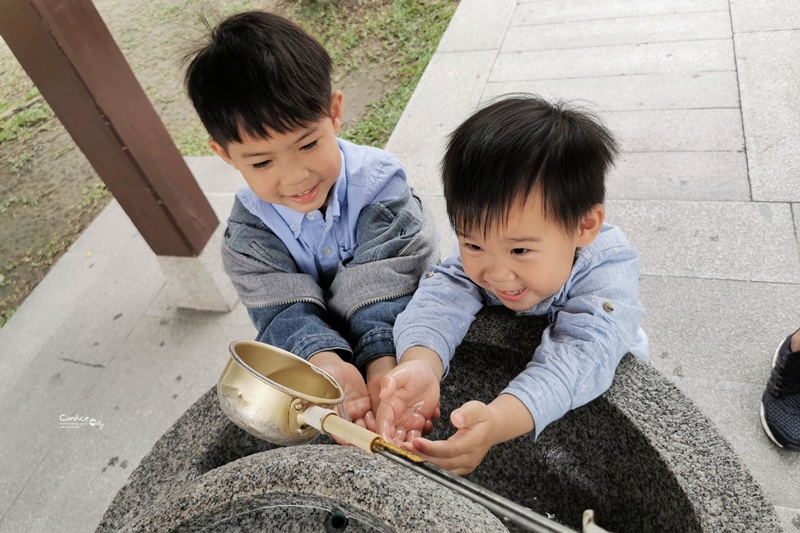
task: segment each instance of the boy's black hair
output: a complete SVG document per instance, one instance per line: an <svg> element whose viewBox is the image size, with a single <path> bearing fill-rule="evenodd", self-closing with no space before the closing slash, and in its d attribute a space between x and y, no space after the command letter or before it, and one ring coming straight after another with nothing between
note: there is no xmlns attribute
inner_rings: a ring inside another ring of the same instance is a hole
<svg viewBox="0 0 800 533"><path fill-rule="evenodd" d="M225 148L231 142L242 142L241 133L257 139L269 138L270 132L286 133L330 115L331 103L331 59L324 47L296 24L281 16L261 11L250 11L231 16L210 31L209 41L186 57L191 60L185 75L186 90L209 135Z"/></svg>
<svg viewBox="0 0 800 533"><path fill-rule="evenodd" d="M449 220L457 233L469 235L476 231L483 236L506 221L511 208L528 199L531 194L541 194L545 218L552 220L568 232L576 229L583 217L593 206L603 203L605 191L604 177L617 152L616 144L610 132L591 114L567 107L563 102L552 104L538 97L529 95L514 95L493 103L472 115L451 134L447 150L442 162L442 178Z"/></svg>

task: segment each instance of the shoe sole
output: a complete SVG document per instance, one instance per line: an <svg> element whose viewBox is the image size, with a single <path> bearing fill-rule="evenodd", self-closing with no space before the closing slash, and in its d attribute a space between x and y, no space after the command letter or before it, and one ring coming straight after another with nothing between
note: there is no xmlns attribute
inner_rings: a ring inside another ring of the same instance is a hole
<svg viewBox="0 0 800 533"><path fill-rule="evenodd" d="M760 407L760 415L762 426L765 432L771 441L780 448L784 448L783 444L779 443L773 435L769 428L765 418L765 411L764 406L762 400ZM772 368L774 368L777 362L779 354L780 349L784 341L781 341L776 349L773 359Z"/></svg>

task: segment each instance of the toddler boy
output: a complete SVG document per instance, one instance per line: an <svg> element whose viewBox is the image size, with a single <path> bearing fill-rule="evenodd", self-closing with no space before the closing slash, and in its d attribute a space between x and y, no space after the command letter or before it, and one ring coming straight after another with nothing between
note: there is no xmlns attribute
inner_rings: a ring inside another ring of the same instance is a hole
<svg viewBox="0 0 800 533"><path fill-rule="evenodd" d="M392 330L396 316L406 307L424 269L438 259L435 230L419 200L411 194L401 162L383 150L356 145L337 138L342 122L342 93L331 89L331 60L324 47L291 21L273 14L254 11L231 16L212 30L209 41L193 54L184 79L188 94L211 138L211 149L242 174L248 186L238 192L227 224L222 251L224 266L259 333L256 339L294 353L332 374L346 392L345 408L352 420L365 427L375 428L369 393L377 406L380 377L396 364Z"/></svg>
<svg viewBox="0 0 800 533"><path fill-rule="evenodd" d="M409 305L397 319L394 329L399 365L383 376L378 413L378 431L428 460L461 475L474 469L493 445L533 431L534 438L552 421L599 396L610 386L621 357L628 351L648 361L648 341L639 326L643 310L638 298L638 257L618 228L604 224L604 178L617 150L611 134L588 114L530 96L514 96L496 102L474 114L453 132L443 162L443 183L448 215L458 238L458 249L440 266L429 267ZM547 316L550 322L530 362L489 405L472 400L451 413L450 420L458 431L444 442L420 438L421 429L434 415L439 403L439 384L477 312L486 305L502 305L523 315Z"/></svg>

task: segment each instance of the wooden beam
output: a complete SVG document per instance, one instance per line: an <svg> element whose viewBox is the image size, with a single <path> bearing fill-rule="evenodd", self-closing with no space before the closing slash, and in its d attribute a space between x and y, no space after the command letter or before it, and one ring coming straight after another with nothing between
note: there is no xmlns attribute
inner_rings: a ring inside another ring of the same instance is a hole
<svg viewBox="0 0 800 533"><path fill-rule="evenodd" d="M199 255L218 224L218 219L93 4L90 0L3 0L3 8L0 12L0 34L69 133L152 249L157 255L189 257Z"/></svg>

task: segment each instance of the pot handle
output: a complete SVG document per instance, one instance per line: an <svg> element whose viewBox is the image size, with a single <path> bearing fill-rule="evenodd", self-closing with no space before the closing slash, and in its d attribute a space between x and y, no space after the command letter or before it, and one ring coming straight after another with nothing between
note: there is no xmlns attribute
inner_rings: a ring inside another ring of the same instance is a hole
<svg viewBox="0 0 800 533"><path fill-rule="evenodd" d="M377 434L342 418L333 410L323 408L315 405L310 405L302 414L304 422L321 432L332 436L349 443L359 448L368 452L373 453L373 445L376 439L381 437Z"/></svg>

